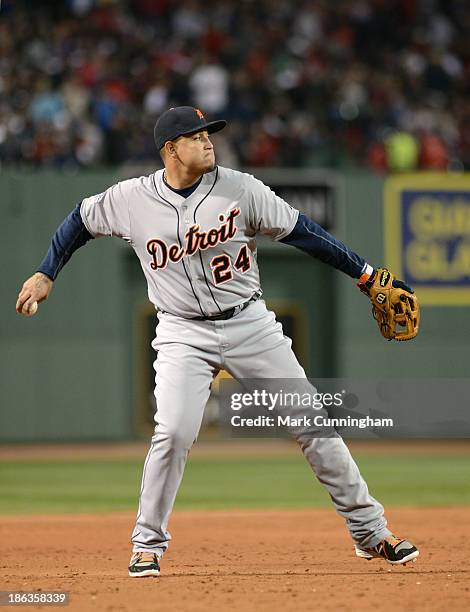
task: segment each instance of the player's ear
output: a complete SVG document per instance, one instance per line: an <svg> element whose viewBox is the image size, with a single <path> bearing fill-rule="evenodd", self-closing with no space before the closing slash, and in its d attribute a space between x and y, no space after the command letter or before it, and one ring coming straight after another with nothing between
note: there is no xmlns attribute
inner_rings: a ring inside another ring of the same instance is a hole
<svg viewBox="0 0 470 612"><path fill-rule="evenodd" d="M164 154L164 158L167 157L176 158L176 150L173 142L169 141L167 141L164 146L162 151Z"/></svg>

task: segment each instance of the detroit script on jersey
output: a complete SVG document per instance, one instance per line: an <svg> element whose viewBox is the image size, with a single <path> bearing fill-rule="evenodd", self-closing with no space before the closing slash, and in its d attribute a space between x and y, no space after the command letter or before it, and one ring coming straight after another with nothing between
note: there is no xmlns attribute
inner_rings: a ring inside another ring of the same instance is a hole
<svg viewBox="0 0 470 612"><path fill-rule="evenodd" d="M195 191L186 199L170 189L163 180L163 169L150 175L119 182L101 194L84 199L81 205L81 216L86 227L93 236L118 236L130 243L138 257L147 281L149 298L157 309L187 318L217 314L247 300L260 289L259 274L256 258L256 233L262 233L277 241L291 233L298 217L298 212L252 175L217 166L213 171L205 174Z"/></svg>
<svg viewBox="0 0 470 612"><path fill-rule="evenodd" d="M235 218L241 214L240 208L231 209L226 218L222 213L219 217L220 226L211 228L207 231L202 231L199 225L191 225L188 229L184 236L185 242L183 247L180 243L175 243L168 245L164 240L157 238L150 240L147 244L147 250L152 255L153 260L150 265L153 270L164 269L169 262L178 263L183 257L193 255L199 249L204 250L226 242L231 239L237 234L237 228L234 222Z"/></svg>

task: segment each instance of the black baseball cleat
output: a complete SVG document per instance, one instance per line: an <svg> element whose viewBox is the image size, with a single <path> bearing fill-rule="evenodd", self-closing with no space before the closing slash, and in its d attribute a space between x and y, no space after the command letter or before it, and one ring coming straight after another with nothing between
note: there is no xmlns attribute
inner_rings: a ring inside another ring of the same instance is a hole
<svg viewBox="0 0 470 612"><path fill-rule="evenodd" d="M357 556L368 560L375 558L382 558L392 565L405 565L409 562L415 562L419 554L418 549L408 541L399 539L392 535L390 535L374 547L365 549L355 545L355 551Z"/></svg>
<svg viewBox="0 0 470 612"><path fill-rule="evenodd" d="M129 577L137 577L158 576L160 572L159 560L156 554L149 551L150 552L136 552L132 555L128 569Z"/></svg>

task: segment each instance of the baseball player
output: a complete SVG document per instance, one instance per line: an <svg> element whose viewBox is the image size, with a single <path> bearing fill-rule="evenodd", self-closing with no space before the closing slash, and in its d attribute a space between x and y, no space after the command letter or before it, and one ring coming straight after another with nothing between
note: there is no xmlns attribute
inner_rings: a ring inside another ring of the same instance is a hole
<svg viewBox="0 0 470 612"><path fill-rule="evenodd" d="M131 577L158 576L161 558L169 546L170 536L167 527L189 451L198 434L213 379L223 368L236 379L307 379L291 348L291 343L261 297L255 238L258 233L298 248L353 277L365 293L379 297L375 308L390 307L375 314L382 332L394 325L394 292L400 292L398 303L409 301L413 308L412 290L385 270L376 270L363 259L313 221L289 205L254 176L216 165L210 135L226 127L223 120L208 122L200 110L185 106L167 110L156 123L154 137L165 168L149 175L119 182L100 194L84 198L57 229L43 263L21 288L16 305L17 312L29 315L48 297L59 272L74 252L92 238L114 235L127 241L136 252L148 283L148 296L158 312L157 335L151 346L159 353L155 363L156 426L143 471L138 513L131 539L133 549L128 571ZM298 433L297 442L320 482L326 487L337 511L345 520L359 557L370 559L380 557L393 564L404 564L420 555L414 544L394 536L387 527L383 506L369 494L368 488L340 435L332 429L323 436ZM408 331L409 312L405 310L399 323Z"/></svg>

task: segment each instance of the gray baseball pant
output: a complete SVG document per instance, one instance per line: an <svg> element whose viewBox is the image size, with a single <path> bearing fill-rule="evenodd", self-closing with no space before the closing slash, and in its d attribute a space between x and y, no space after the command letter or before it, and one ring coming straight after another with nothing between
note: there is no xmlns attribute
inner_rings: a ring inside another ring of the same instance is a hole
<svg viewBox="0 0 470 612"><path fill-rule="evenodd" d="M298 362L291 348L291 340L283 335L282 327L261 298L231 319L223 321L203 321L189 320L165 313L160 313L156 337L152 345L159 352L154 365L156 372L156 396L155 430L144 466L136 524L131 539L134 551L153 551L160 557L166 551L171 538L167 527L189 452L197 437L213 379L221 369L225 369L236 379L306 379L305 372ZM384 514L383 506L369 494L367 486L344 441L335 431L331 430L326 438L299 434L296 438L306 458L319 481L326 487L337 511L344 519L354 542L364 548L372 547L390 534Z"/></svg>

